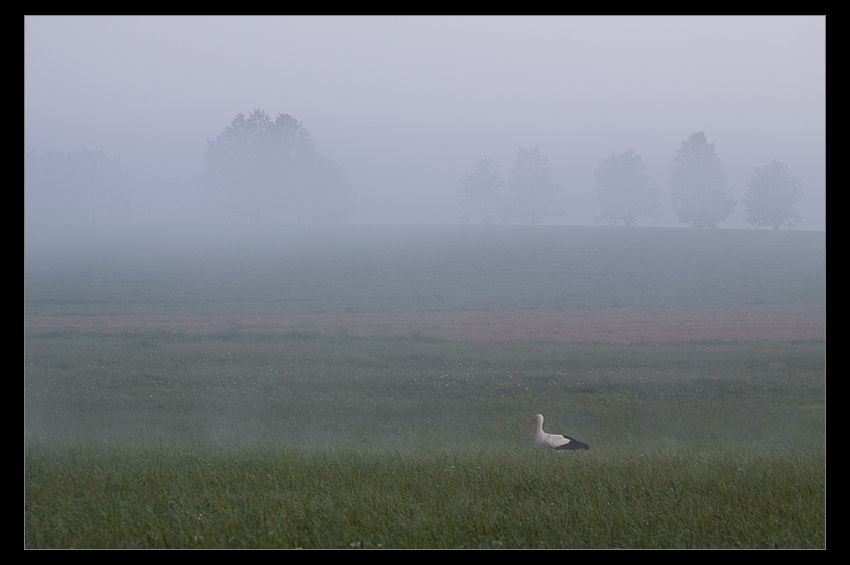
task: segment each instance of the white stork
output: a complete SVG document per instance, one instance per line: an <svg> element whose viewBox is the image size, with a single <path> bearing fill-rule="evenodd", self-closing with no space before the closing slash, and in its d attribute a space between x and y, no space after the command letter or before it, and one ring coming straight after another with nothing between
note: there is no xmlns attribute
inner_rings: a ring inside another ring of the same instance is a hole
<svg viewBox="0 0 850 565"><path fill-rule="evenodd" d="M537 430L535 438L535 444L541 447L560 450L568 450L589 449L588 445L568 436L544 433L543 428L543 424L544 418L541 414L537 414L525 427L529 427L536 423L537 425Z"/></svg>

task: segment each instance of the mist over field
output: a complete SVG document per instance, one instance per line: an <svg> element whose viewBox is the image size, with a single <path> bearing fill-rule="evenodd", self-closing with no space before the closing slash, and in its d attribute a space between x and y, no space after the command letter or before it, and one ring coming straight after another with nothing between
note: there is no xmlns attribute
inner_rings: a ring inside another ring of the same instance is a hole
<svg viewBox="0 0 850 565"><path fill-rule="evenodd" d="M761 305L825 303L825 233L793 230L684 230L673 228L622 228L575 226L65 226L57 239L52 233L34 229L25 244L25 316L225 315L456 312L635 307L680 307L741 304Z"/></svg>
<svg viewBox="0 0 850 565"><path fill-rule="evenodd" d="M24 347L25 547L29 548L825 548L825 369L826 299L825 166L825 17L61 17L25 17ZM545 414L545 429L523 427L536 414ZM589 450L540 449L579 444Z"/></svg>
<svg viewBox="0 0 850 565"><path fill-rule="evenodd" d="M358 224L458 224L465 210L457 184L486 155L504 177L509 175L520 148L538 148L548 162L566 214L544 219L545 223L604 226L593 198L594 171L604 158L630 150L642 157L649 179L657 185L661 204L658 216L641 218L638 225L682 227L671 205L670 166L682 142L698 131L714 144L737 207L719 227L746 227L742 197L754 170L777 159L802 181L799 230L825 229L825 17L25 17L25 150L71 153L85 149L116 161L132 176L133 187L115 207L100 212L39 214L40 201L27 198L25 219L41 226L55 222L185 223L252 222L213 211L198 185L208 144L224 132L237 115L261 109L271 117L290 114L312 135L317 152L340 166L349 183L355 208L341 221ZM256 220L264 223L296 223L311 220L283 209Z"/></svg>

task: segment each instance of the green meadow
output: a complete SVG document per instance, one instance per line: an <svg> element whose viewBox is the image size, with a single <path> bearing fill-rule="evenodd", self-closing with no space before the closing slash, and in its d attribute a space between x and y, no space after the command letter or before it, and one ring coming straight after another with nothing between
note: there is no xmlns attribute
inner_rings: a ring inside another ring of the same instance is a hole
<svg viewBox="0 0 850 565"><path fill-rule="evenodd" d="M61 329L25 332L25 548L825 548L825 341L817 340L672 341L623 343L538 341L467 342L414 334L389 337L248 332L182 333L153 330L112 333ZM25 234L25 317L410 312L825 302L825 236L822 232L611 228L422 226L310 228L109 228ZM581 454L539 451L524 424L538 411L546 416L546 431L568 434L592 446Z"/></svg>

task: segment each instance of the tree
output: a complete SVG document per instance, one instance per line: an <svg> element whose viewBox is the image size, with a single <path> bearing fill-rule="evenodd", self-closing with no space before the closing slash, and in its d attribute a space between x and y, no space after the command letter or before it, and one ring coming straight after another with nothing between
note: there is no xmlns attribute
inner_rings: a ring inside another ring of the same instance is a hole
<svg viewBox="0 0 850 565"><path fill-rule="evenodd" d="M774 160L771 164L761 168L756 168L748 185L748 190L743 202L747 208L747 223L756 227L770 226L776 229L785 224L791 230L801 219L796 210L796 206L802 197L803 192L801 179L791 175L787 166Z"/></svg>
<svg viewBox="0 0 850 565"><path fill-rule="evenodd" d="M477 162L475 171L465 176L460 182L459 192L462 198L469 202L470 208L460 219L465 222L477 217L482 224L491 224L498 219L508 221L504 204L504 183L494 164L488 157L483 157Z"/></svg>
<svg viewBox="0 0 850 565"><path fill-rule="evenodd" d="M635 155L631 149L618 155L612 154L610 158L603 160L594 173L597 186L594 192L594 200L603 209L598 218L607 221L614 225L621 219L626 226L632 226L640 215L656 217L660 206L657 187L650 182L640 155Z"/></svg>
<svg viewBox="0 0 850 565"><path fill-rule="evenodd" d="M558 198L559 187L554 183L551 168L548 164L548 159L536 147L532 149L519 148L509 184L509 195L514 213L521 221L535 225L544 217L565 215L565 211Z"/></svg>
<svg viewBox="0 0 850 565"><path fill-rule="evenodd" d="M40 152L36 150L25 151L25 220L40 223L72 222L93 223L123 215L135 186L130 173L121 166L120 160L107 157L102 151L89 151L84 148L73 152Z"/></svg>
<svg viewBox="0 0 850 565"><path fill-rule="evenodd" d="M340 221L353 207L350 185L340 166L328 158L317 154L312 137L299 121L287 114L279 114L273 122L264 111L255 109L247 117L240 112L222 134L208 144L200 184L203 190L213 201L213 205L233 217L255 222L272 219L291 214L301 223L304 213L314 222Z"/></svg>
<svg viewBox="0 0 850 565"><path fill-rule="evenodd" d="M698 228L715 227L734 211L735 199L726 190L726 178L713 144L708 144L704 132L698 132L691 135L682 145L673 161L672 167L672 199L677 215L682 222Z"/></svg>

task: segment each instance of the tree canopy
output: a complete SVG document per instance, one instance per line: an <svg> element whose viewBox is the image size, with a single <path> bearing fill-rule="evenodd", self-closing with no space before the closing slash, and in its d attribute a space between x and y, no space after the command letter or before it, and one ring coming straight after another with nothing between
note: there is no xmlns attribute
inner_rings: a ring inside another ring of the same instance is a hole
<svg viewBox="0 0 850 565"><path fill-rule="evenodd" d="M694 227L717 227L718 223L724 221L735 209L735 200L726 190L726 178L713 144L709 144L703 131L691 135L682 145L672 163L672 201L679 220Z"/></svg>
<svg viewBox="0 0 850 565"><path fill-rule="evenodd" d="M25 202L24 211L26 220L38 223L94 223L115 218L125 212L134 188L132 177L121 165L120 160L107 157L102 151L91 151L84 148L73 152L40 152L36 150L25 151Z"/></svg>
<svg viewBox="0 0 850 565"><path fill-rule="evenodd" d="M512 215L525 223L536 224L546 217L557 216L564 216L566 212L558 197L559 187L554 181L551 168L548 164L548 158L536 147L533 149L519 148L509 182L509 198L511 202Z"/></svg>
<svg viewBox="0 0 850 565"><path fill-rule="evenodd" d="M632 149L620 154L612 154L610 158L603 160L594 173L597 186L594 192L594 200L603 209L597 219L608 221L614 226L621 220L627 227L635 224L639 216L657 217L660 206L657 187L649 179L640 155L635 155Z"/></svg>
<svg viewBox="0 0 850 565"><path fill-rule="evenodd" d="M299 121L287 114L279 114L273 122L264 111L256 109L246 116L240 112L217 139L208 143L200 185L215 207L230 217L254 222L265 221L279 221L294 217L299 222L306 220L318 223L338 222L354 207L350 184L340 165L316 152L312 137Z"/></svg>
<svg viewBox="0 0 850 565"><path fill-rule="evenodd" d="M762 168L756 168L748 185L748 190L743 202L746 207L747 223L756 227L767 226L777 229L784 225L791 229L802 220L796 211L796 207L803 195L802 183L801 179L790 174L788 167L782 163L774 160L768 165Z"/></svg>
<svg viewBox="0 0 850 565"><path fill-rule="evenodd" d="M462 198L468 202L470 207L460 219L466 223L476 217L483 224L491 224L498 220L507 221L504 198L504 182L492 161L487 157L482 157L477 163L474 172L468 174L460 181L459 191Z"/></svg>

